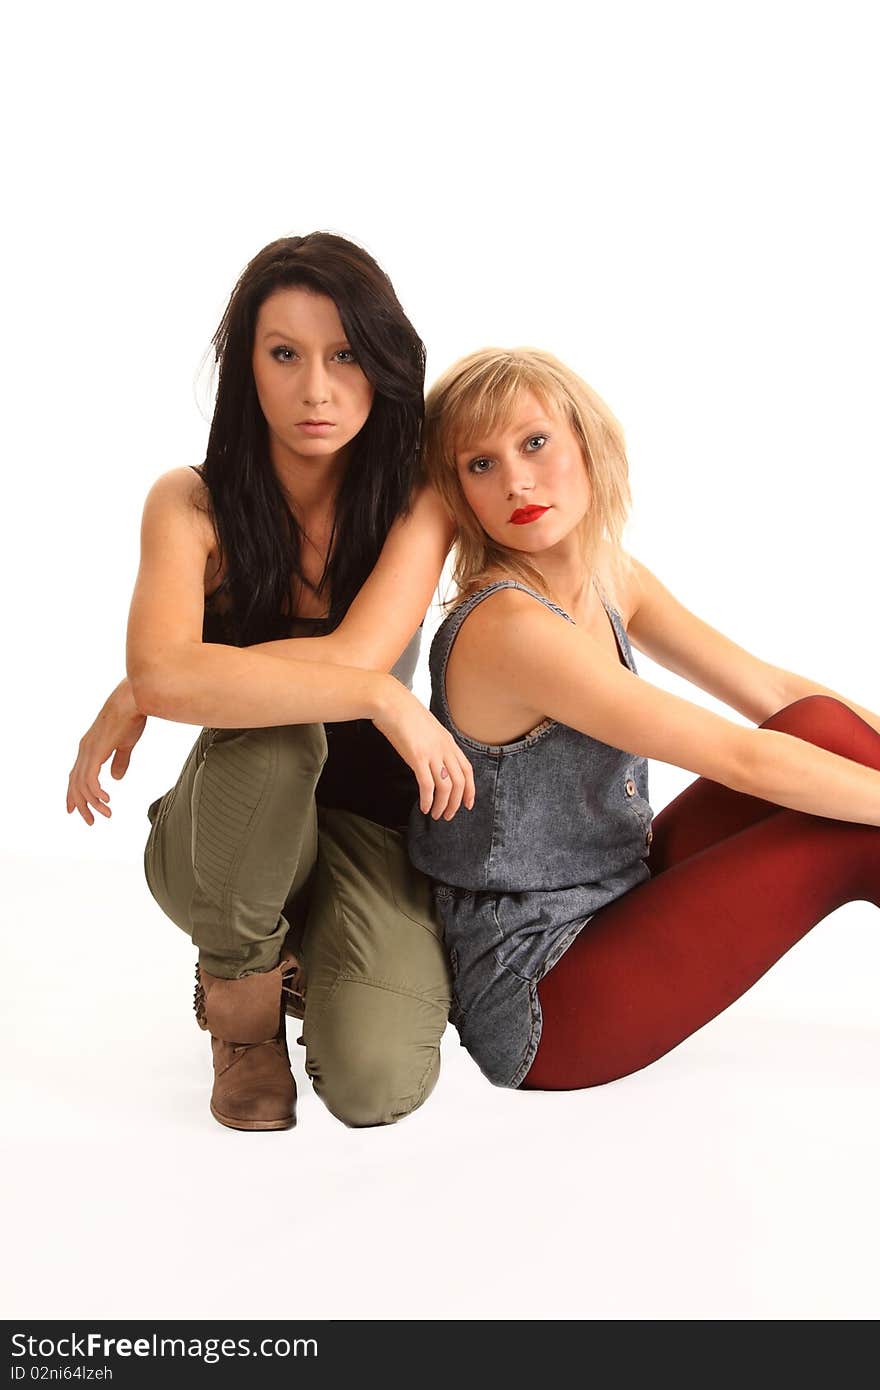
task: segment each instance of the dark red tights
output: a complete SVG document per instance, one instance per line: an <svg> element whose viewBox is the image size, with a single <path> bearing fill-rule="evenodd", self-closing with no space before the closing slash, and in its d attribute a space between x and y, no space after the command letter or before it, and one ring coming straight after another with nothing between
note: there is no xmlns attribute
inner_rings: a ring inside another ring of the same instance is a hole
<svg viewBox="0 0 880 1390"><path fill-rule="evenodd" d="M639 1070L669 1051L735 1001L812 927L844 903L863 899L880 906L880 828L792 811L699 777L655 817L649 866L653 877L600 910L538 986L544 1026L537 1055L522 1085L526 1089L575 1089L606 1083ZM780 730L871 767L880 769L880 735L844 703L827 696L809 696L779 710L760 727Z"/></svg>

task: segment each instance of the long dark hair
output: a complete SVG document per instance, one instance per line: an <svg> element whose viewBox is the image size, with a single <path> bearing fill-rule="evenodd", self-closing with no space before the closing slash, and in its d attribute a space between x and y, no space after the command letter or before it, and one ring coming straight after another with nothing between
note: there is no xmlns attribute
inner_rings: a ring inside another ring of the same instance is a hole
<svg viewBox="0 0 880 1390"><path fill-rule="evenodd" d="M375 389L369 418L352 443L352 452L337 498L329 561L319 587L329 595L328 631L337 626L374 565L394 519L407 511L417 471L424 407L425 347L402 310L389 278L367 252L345 238L321 231L274 241L259 251L240 275L212 341L218 370L217 392L205 461L199 471L209 492L212 517L226 573L220 588L231 602L224 625L229 642L242 646L286 636L289 628L291 576L303 577L300 565L301 533L270 462L267 426L257 396L251 365L257 312L265 299L277 289L300 286L331 296L361 368Z"/></svg>

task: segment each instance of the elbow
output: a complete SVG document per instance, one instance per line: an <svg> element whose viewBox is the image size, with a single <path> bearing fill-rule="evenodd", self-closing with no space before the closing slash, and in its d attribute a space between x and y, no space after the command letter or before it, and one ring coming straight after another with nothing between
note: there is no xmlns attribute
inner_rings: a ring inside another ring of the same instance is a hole
<svg viewBox="0 0 880 1390"><path fill-rule="evenodd" d="M200 710L205 689L204 650L201 641L172 641L129 640L126 653L126 670L134 701L142 714L178 723L203 723ZM207 681L209 689L213 682Z"/></svg>
<svg viewBox="0 0 880 1390"><path fill-rule="evenodd" d="M141 713L148 716L174 721L180 720L180 682L176 679L173 663L166 660L148 659L129 661L127 673L136 706Z"/></svg>
<svg viewBox="0 0 880 1390"><path fill-rule="evenodd" d="M135 703L141 714L151 717L166 718L166 706L167 694L160 672L150 669L135 669L128 670L128 677Z"/></svg>

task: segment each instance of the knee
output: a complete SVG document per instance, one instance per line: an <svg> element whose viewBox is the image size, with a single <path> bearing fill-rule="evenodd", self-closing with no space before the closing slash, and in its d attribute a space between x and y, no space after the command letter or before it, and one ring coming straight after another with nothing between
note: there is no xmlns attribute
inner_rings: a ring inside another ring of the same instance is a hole
<svg viewBox="0 0 880 1390"><path fill-rule="evenodd" d="M827 714L834 712L839 712L841 708L848 708L843 702L832 696L818 693L802 697L785 706L783 710L777 713L781 714L787 711L815 712Z"/></svg>
<svg viewBox="0 0 880 1390"><path fill-rule="evenodd" d="M344 1073L327 1075L316 1088L321 1099L334 1116L349 1127L369 1127L390 1125L419 1108L434 1089L439 1072L439 1050L435 1048L426 1068L422 1058L413 1068L398 1058L360 1056Z"/></svg>
<svg viewBox="0 0 880 1390"><path fill-rule="evenodd" d="M326 761L328 749L323 723L309 723L257 728L218 730L213 731L209 755L211 761L223 756L225 751L230 760L245 759L249 767L262 766L268 772L273 762L283 774L307 775L317 779Z"/></svg>
<svg viewBox="0 0 880 1390"><path fill-rule="evenodd" d="M328 755L328 745L323 723L280 725L271 732L276 736L279 760L284 764L314 775L319 775L323 768Z"/></svg>
<svg viewBox="0 0 880 1390"><path fill-rule="evenodd" d="M366 984L347 980L317 1021L310 1018L307 1004L304 1032L307 1051L306 1067L318 1094L333 1115L351 1128L391 1124L416 1110L428 1097L436 1084L440 1067L440 1040L446 1024L447 1012L437 1003Z"/></svg>
<svg viewBox="0 0 880 1390"><path fill-rule="evenodd" d="M767 719L760 727L786 732L811 742L816 742L839 731L842 725L857 716L846 704L831 695L815 694L800 698L783 707Z"/></svg>

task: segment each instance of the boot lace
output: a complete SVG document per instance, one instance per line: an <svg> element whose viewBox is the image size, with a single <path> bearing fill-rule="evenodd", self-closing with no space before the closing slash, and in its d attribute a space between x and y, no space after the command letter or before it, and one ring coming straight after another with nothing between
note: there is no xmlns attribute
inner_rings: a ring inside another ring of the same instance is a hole
<svg viewBox="0 0 880 1390"><path fill-rule="evenodd" d="M291 958L289 963L282 973L282 1001L285 1012L289 1015L298 1019L304 1019L305 997L305 977L302 965L296 958Z"/></svg>

